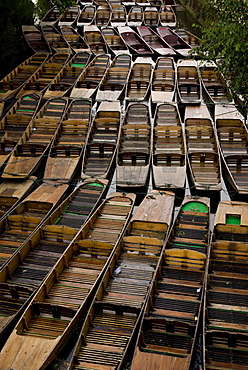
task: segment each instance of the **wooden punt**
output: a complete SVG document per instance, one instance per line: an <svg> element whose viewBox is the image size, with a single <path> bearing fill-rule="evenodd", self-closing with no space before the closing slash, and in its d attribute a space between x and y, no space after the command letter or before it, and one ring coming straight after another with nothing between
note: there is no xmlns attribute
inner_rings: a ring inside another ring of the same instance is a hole
<svg viewBox="0 0 248 370"><path fill-rule="evenodd" d="M69 95L72 88L76 81L79 77L87 65L91 57L90 53L84 51L82 52L77 52L70 60L66 65L56 76L52 81L46 90L44 94L44 98L60 97Z"/></svg>
<svg viewBox="0 0 248 370"><path fill-rule="evenodd" d="M112 27L124 26L126 25L127 15L126 8L120 3L118 4L111 4L112 10L110 22L110 23Z"/></svg>
<svg viewBox="0 0 248 370"><path fill-rule="evenodd" d="M46 155L49 149L50 144L63 116L67 103L67 99L63 98L58 99L49 99L32 120L22 136L18 144L13 151L8 161L2 174L2 178L6 178L11 179L15 178L24 179L32 175L35 175L43 161L46 159Z"/></svg>
<svg viewBox="0 0 248 370"><path fill-rule="evenodd" d="M4 266L0 272L0 295L1 299L0 310L0 348L7 339L28 302L30 296L38 287L68 246L76 234L93 212L102 197L106 192L107 188L107 180L88 179L79 185L55 210L42 224L25 242L9 260ZM47 194L49 189L54 193L54 188L53 184L45 184Z"/></svg>
<svg viewBox="0 0 248 370"><path fill-rule="evenodd" d="M54 25L58 23L59 19L61 16L59 9L55 6L49 10L41 20L40 23L41 26L46 25Z"/></svg>
<svg viewBox="0 0 248 370"><path fill-rule="evenodd" d="M135 26L137 27L142 25L144 17L143 8L140 6L132 6L128 13L127 18L127 25L130 26Z"/></svg>
<svg viewBox="0 0 248 370"><path fill-rule="evenodd" d="M4 181L0 184L0 220L13 210L21 200L22 200L37 186L36 177L32 176L27 180L21 181L16 180Z"/></svg>
<svg viewBox="0 0 248 370"><path fill-rule="evenodd" d="M110 64L110 56L107 54L99 54L92 60L84 70L76 82L71 92L70 97L73 98L90 98L95 92L102 80L107 68Z"/></svg>
<svg viewBox="0 0 248 370"><path fill-rule="evenodd" d="M221 164L216 132L213 126L213 122L211 118L210 113L206 105L202 103L200 106L186 106L185 113L185 128L187 149L189 172L190 170L190 177L192 185L196 190L218 192L222 189L221 178Z"/></svg>
<svg viewBox="0 0 248 370"><path fill-rule="evenodd" d="M208 251L209 237L209 214L210 202L209 198L202 198L186 197L171 231L159 267L154 275L150 297L147 301L133 359L130 369L134 370L143 369L147 370L154 369L173 369L188 370L193 368L192 358L196 342L196 337L200 324L200 317L204 293L206 276L205 272L206 266L206 255Z"/></svg>
<svg viewBox="0 0 248 370"><path fill-rule="evenodd" d="M34 296L6 343L0 355L2 369L12 368L20 370L29 367L43 370L56 355L75 327L94 295L98 284L102 279L102 275L108 265L109 257L114 249L116 244L126 225L133 208L135 196L131 194L112 193L92 216L65 251L56 263L52 270ZM112 233L105 233L99 228L100 224L104 225L112 223ZM100 234L104 234L106 241L99 241L97 234L98 230ZM16 344L15 350L11 344L13 340Z"/></svg>
<svg viewBox="0 0 248 370"><path fill-rule="evenodd" d="M202 86L200 82L200 76L197 63L195 60L190 59L186 60L179 60L177 63L177 90L179 99L182 103L189 104L200 104L202 100Z"/></svg>
<svg viewBox="0 0 248 370"><path fill-rule="evenodd" d="M135 4L136 4L143 7L149 7L150 6L150 2L147 0L135 0Z"/></svg>
<svg viewBox="0 0 248 370"><path fill-rule="evenodd" d="M151 138L152 134L151 126L149 105L144 102L140 103L130 103L127 108L122 124L119 146L117 154L116 177L116 183L118 188L123 188L142 189L147 187L147 183L149 179L149 174L151 154Z"/></svg>
<svg viewBox="0 0 248 370"><path fill-rule="evenodd" d="M148 6L144 8L144 19L143 21L145 26L158 26L159 24L159 15L158 11L156 7Z"/></svg>
<svg viewBox="0 0 248 370"><path fill-rule="evenodd" d="M50 184L44 183L36 189L30 194L13 209L5 217L1 219L0 224L0 270L4 264L17 250L25 241L36 228L48 215L48 213L60 203L68 188L68 185L63 185L56 187Z"/></svg>
<svg viewBox="0 0 248 370"><path fill-rule="evenodd" d="M96 10L96 6L92 4L86 4L83 8L81 13L77 21L77 27L80 27L90 25L92 24L94 19Z"/></svg>
<svg viewBox="0 0 248 370"><path fill-rule="evenodd" d="M152 28L145 26L140 26L142 27L137 27L138 32L142 38L149 46L154 52L159 54L162 55L171 56L175 56L176 52L159 36L156 32L154 32Z"/></svg>
<svg viewBox="0 0 248 370"><path fill-rule="evenodd" d="M149 46L136 32L132 30L132 28L128 26L123 26L125 27L117 27L119 34L123 40L124 42L131 51L132 53L140 55L149 55L154 54L154 53Z"/></svg>
<svg viewBox="0 0 248 370"><path fill-rule="evenodd" d="M59 184L63 182L68 183L72 181L77 173L79 162L82 156L90 123L91 111L91 102L87 100L79 99L72 101L67 109L62 121L56 132L48 155L44 175L44 179L47 180L57 181Z"/></svg>
<svg viewBox="0 0 248 370"><path fill-rule="evenodd" d="M188 57L192 47L188 44L172 30L168 27L158 27L157 30L158 33L164 41L172 47L179 55Z"/></svg>
<svg viewBox="0 0 248 370"><path fill-rule="evenodd" d="M97 26L93 25L88 25L90 26L84 26L84 36L88 45L89 45L91 50L94 55L99 54L106 53L107 51L106 43L104 41L102 34Z"/></svg>
<svg viewBox="0 0 248 370"><path fill-rule="evenodd" d="M92 177L93 178L88 178L83 181L79 182L75 189L72 192L51 215L47 218L47 224L73 228L79 230L80 230L91 215L99 205L99 204L106 195L109 187L109 181L105 179L99 179Z"/></svg>
<svg viewBox="0 0 248 370"><path fill-rule="evenodd" d="M0 118L1 120L4 115L5 111L5 102L4 101L0 101Z"/></svg>
<svg viewBox="0 0 248 370"><path fill-rule="evenodd" d="M155 189L168 189L178 193L185 187L186 175L186 158L185 137L179 112L176 104L165 103L157 105L154 119L153 138L152 161L153 181Z"/></svg>
<svg viewBox="0 0 248 370"><path fill-rule="evenodd" d="M113 166L119 138L121 112L120 101L112 101L110 102L102 102L97 110L96 115L94 118L93 123L88 133L82 164L81 178L83 179L91 176L99 178L110 178L113 173Z"/></svg>
<svg viewBox="0 0 248 370"><path fill-rule="evenodd" d="M177 76L175 64L173 58L169 57L158 57L156 63L152 79L151 88L151 97L152 103L167 102L171 102L175 100L176 86Z"/></svg>
<svg viewBox="0 0 248 370"><path fill-rule="evenodd" d="M52 53L50 46L47 42L43 35L38 29L38 28L33 25L23 25L22 28L22 32L25 39L27 43L30 47L35 53L40 53L44 52L50 54Z"/></svg>
<svg viewBox="0 0 248 370"><path fill-rule="evenodd" d="M72 53L72 49L70 47L68 43L62 35L55 27L48 25L43 25L45 26L41 26L42 33L52 49L56 53L67 53L71 54Z"/></svg>
<svg viewBox="0 0 248 370"><path fill-rule="evenodd" d="M200 45L201 41L201 39L192 33L187 30L183 29L175 29L174 32L185 41L193 48L198 47Z"/></svg>
<svg viewBox="0 0 248 370"><path fill-rule="evenodd" d="M159 21L162 27L169 27L173 28L176 27L177 19L176 20L176 15L172 6L168 5L164 5L166 6L161 6L159 13Z"/></svg>
<svg viewBox="0 0 248 370"><path fill-rule="evenodd" d="M0 122L0 168L3 169L3 165L7 162L10 155L13 150L17 144L23 133L26 129L33 117L36 113L40 105L41 99L41 95L32 94L30 95L24 95L14 103L14 104L7 112Z"/></svg>
<svg viewBox="0 0 248 370"><path fill-rule="evenodd" d="M129 52L129 50L123 40L118 33L113 27L105 27L101 29L101 30L104 40L108 48L114 55L126 53L127 55Z"/></svg>
<svg viewBox="0 0 248 370"><path fill-rule="evenodd" d="M87 44L83 38L73 27L67 26L61 26L60 29L62 33L62 34L68 43L71 49L76 53L82 51L90 51L89 45L87 45Z"/></svg>
<svg viewBox="0 0 248 370"><path fill-rule="evenodd" d="M207 102L214 104L228 104L233 103L233 99L232 94L225 81L223 75L219 72L215 63L213 62L207 62L199 61L199 69L203 86L204 96Z"/></svg>
<svg viewBox="0 0 248 370"><path fill-rule="evenodd" d="M59 27L64 26L72 26L77 24L77 21L81 12L80 6L77 5L69 7L64 13L62 13L59 19L58 24Z"/></svg>
<svg viewBox="0 0 248 370"><path fill-rule="evenodd" d="M94 22L96 26L100 27L104 27L108 25L109 25L111 16L112 10L109 5L107 5L107 4L103 6L99 6L96 11L95 14Z"/></svg>
<svg viewBox="0 0 248 370"><path fill-rule="evenodd" d="M123 369L127 360L126 355L132 344L143 308L156 267L160 259L164 241L171 221L171 217L173 213L174 197L173 193L161 193L154 191L149 193L134 214L123 238L118 245L114 256L98 290L85 320L68 369Z"/></svg>
<svg viewBox="0 0 248 370"><path fill-rule="evenodd" d="M67 53L57 53L52 55L50 59L48 60L24 83L20 90L15 97L20 97L21 95L29 93L29 94L34 93L43 94L53 80L62 69L66 66L70 59L71 55Z"/></svg>
<svg viewBox="0 0 248 370"><path fill-rule="evenodd" d="M129 101L129 100L134 101L140 101L145 100L148 94L150 88L152 77L153 70L152 63L152 59L149 57L138 57L135 61L130 72L126 86L126 95L125 99Z"/></svg>
<svg viewBox="0 0 248 370"><path fill-rule="evenodd" d="M224 173L229 183L230 183L233 194L237 193L237 195L248 195L248 131L243 117L234 105L225 105L217 104L215 108L215 121L220 149L221 156L222 156L224 166L223 167Z"/></svg>
<svg viewBox="0 0 248 370"><path fill-rule="evenodd" d="M131 56L128 54L118 54L115 58L110 66L107 70L101 82L97 91L96 98L97 101L101 101L105 100L110 101L114 101L119 99L125 88L132 62Z"/></svg>
<svg viewBox="0 0 248 370"><path fill-rule="evenodd" d="M49 55L46 53L35 53L34 55L27 59L12 71L5 77L0 81L0 99L10 99L14 98L17 93L31 76L38 70L42 67L43 63L47 60Z"/></svg>
<svg viewBox="0 0 248 370"><path fill-rule="evenodd" d="M206 362L203 365L206 370L214 369L224 370L228 369L243 370L248 370L248 341L247 310L248 296L247 291L248 283L247 278L248 236L248 207L246 202L222 201L219 203L214 223L213 234L211 246L207 285L207 289L205 297L205 319L204 344Z"/></svg>

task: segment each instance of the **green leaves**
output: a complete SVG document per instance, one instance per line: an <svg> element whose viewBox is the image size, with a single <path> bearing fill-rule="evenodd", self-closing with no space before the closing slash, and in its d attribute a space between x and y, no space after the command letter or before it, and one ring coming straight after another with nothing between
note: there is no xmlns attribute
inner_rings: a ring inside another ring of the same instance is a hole
<svg viewBox="0 0 248 370"><path fill-rule="evenodd" d="M215 61L221 58L222 62L219 65L220 72L222 72L225 78L230 81L230 86L233 91L242 95L245 105L248 107L247 93L248 89L248 21L247 0L204 0L206 8L205 19L202 29L202 43L199 48L193 50L200 58Z"/></svg>

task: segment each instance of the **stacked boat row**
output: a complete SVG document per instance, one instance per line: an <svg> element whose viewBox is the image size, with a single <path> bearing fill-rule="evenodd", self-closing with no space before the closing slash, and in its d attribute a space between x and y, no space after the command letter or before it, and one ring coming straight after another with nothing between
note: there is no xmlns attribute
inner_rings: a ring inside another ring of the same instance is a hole
<svg viewBox="0 0 248 370"><path fill-rule="evenodd" d="M120 1L116 1L112 0L108 1L101 1L87 2L83 4L71 7L61 14L55 5L43 18L40 23L44 25L72 26L77 27L87 26L93 24L100 27L110 25L114 27L127 25L132 26L139 26L142 24L150 26L160 26L158 25L175 27L176 23L176 17L173 6L159 2L153 5L149 2L145 2L141 4L137 2L131 2L127 3Z"/></svg>
<svg viewBox="0 0 248 370"><path fill-rule="evenodd" d="M222 189L221 176L221 155L223 160L224 170L231 187L238 194L247 194L247 131L244 118L229 100L228 90L226 86L215 80L214 64L202 67L202 81L195 61L189 60L180 60L176 69L172 58L164 57L158 58L154 71L150 59L137 59L132 65L131 56L127 54L119 54L110 65L110 55L104 54L97 56L87 65L69 88L72 99L61 97L67 91L56 90L57 86L64 86L63 77L76 67L65 66L45 90L43 97L48 99L41 109L38 109L41 97L36 87L41 85L38 76L45 76L40 69L19 91L15 89L16 96L21 96L1 120L2 137L1 142L1 179L25 179L38 173L39 169L43 168L45 180L71 182L79 169L82 179L93 176L110 179L113 172L116 152L117 156L116 166L117 170L116 184L120 188L146 188L149 180L150 165L152 164L154 188L177 190L184 189L186 174L186 161L190 172L190 185L197 190L218 192ZM202 85L204 89L206 98L216 103L214 121L202 99ZM180 101L185 104L184 126L174 97L180 97ZM96 108L96 114L91 114L91 101L86 99L95 96L95 100L105 100ZM117 100L125 90L125 112L122 118L121 101ZM153 116L150 103L157 103ZM83 53L85 63L89 58L89 54ZM151 87L151 99L144 101L150 94ZM82 170L78 168L82 158ZM170 103L158 103L161 101L170 101ZM30 93L23 96L23 92Z"/></svg>
<svg viewBox="0 0 248 370"><path fill-rule="evenodd" d="M62 235L58 224L56 235L50 222L57 217L63 222L64 203L50 216L42 230L38 228L17 251L1 271L1 326L6 332L17 311L22 316L0 353L1 369L45 369L57 354L68 338L77 338L68 342L72 355L67 369L102 369L107 368L120 369L130 361L129 367L134 370L143 368L191 369L196 355L205 369L247 369L248 350L247 346L248 334L245 320L247 289L247 219L248 205L241 202L220 202L215 219L211 248L209 248L209 198L186 197L171 228L175 194L153 191L146 196L128 224L135 200L135 195L117 193L111 194L77 233L70 228L64 226ZM197 348L196 337L201 329L203 336L203 347ZM42 276L46 276L37 292L31 290L41 282ZM36 267L36 281L32 276ZM51 261L57 255L57 263ZM44 254L49 255L49 259L44 259ZM51 270L46 274L50 262Z"/></svg>

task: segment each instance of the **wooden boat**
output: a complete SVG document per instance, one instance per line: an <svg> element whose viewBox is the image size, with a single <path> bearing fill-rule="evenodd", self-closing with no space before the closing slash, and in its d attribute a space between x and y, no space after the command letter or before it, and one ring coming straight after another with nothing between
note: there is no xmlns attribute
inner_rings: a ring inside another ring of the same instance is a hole
<svg viewBox="0 0 248 370"><path fill-rule="evenodd" d="M81 12L81 10L79 6L77 4L76 6L72 6L67 9L64 13L62 13L60 18L59 19L58 25L59 27L64 26L72 26L77 24L77 21Z"/></svg>
<svg viewBox="0 0 248 370"><path fill-rule="evenodd" d="M16 102L5 115L0 122L0 135L1 141L0 148L0 168L4 169L3 168L4 163L6 163L13 150L17 144L23 133L25 131L31 120L36 113L40 104L41 100L41 96L33 94L31 95L24 95L19 99Z"/></svg>
<svg viewBox="0 0 248 370"><path fill-rule="evenodd" d="M30 94L34 93L43 94L53 80L62 69L66 66L70 59L71 55L67 53L56 53L48 60L24 83L20 90L15 97L19 97L25 94Z"/></svg>
<svg viewBox="0 0 248 370"><path fill-rule="evenodd" d="M20 181L16 179L11 181L3 181L0 185L0 220L13 210L21 200L22 200L37 186L36 177L31 176L28 180Z"/></svg>
<svg viewBox="0 0 248 370"><path fill-rule="evenodd" d="M168 27L160 27L156 29L158 33L164 41L172 47L179 55L188 57L191 49L190 45L188 44L180 37Z"/></svg>
<svg viewBox="0 0 248 370"><path fill-rule="evenodd" d="M225 81L223 75L219 73L216 64L213 62L207 62L199 61L199 69L203 86L203 89L206 101L215 104L228 104L233 103L233 99L232 94Z"/></svg>
<svg viewBox="0 0 248 370"><path fill-rule="evenodd" d="M54 135L59 125L64 113L64 111L67 105L67 99L63 98L58 99L49 99L32 120L22 136L18 144L13 151L8 161L2 174L2 178L14 179L13 178L25 179L32 175L35 175L43 161L46 159L46 155Z"/></svg>
<svg viewBox="0 0 248 370"><path fill-rule="evenodd" d="M136 101L140 101L145 100L148 94L150 88L153 70L152 65L152 59L149 57L138 57L134 63L130 72L126 86L126 100Z"/></svg>
<svg viewBox="0 0 248 370"><path fill-rule="evenodd" d="M145 26L140 26L142 27L137 27L138 32L142 38L149 46L154 52L159 54L162 55L171 56L175 56L176 52L159 36L154 32L152 28Z"/></svg>
<svg viewBox="0 0 248 370"><path fill-rule="evenodd" d="M101 6L99 6L96 11L95 14L94 22L96 26L101 27L107 26L110 22L110 21L112 10L109 5L105 4L107 5Z"/></svg>
<svg viewBox="0 0 248 370"><path fill-rule="evenodd" d="M59 184L64 182L68 183L72 181L77 173L79 162L82 156L88 131L90 125L91 107L91 101L80 99L72 101L67 110L62 121L55 134L49 153L46 164L44 175L44 179L48 180L57 181Z"/></svg>
<svg viewBox="0 0 248 370"><path fill-rule="evenodd" d="M40 27L44 36L46 40L49 44L52 49L56 53L67 53L71 54L73 52L72 51L68 43L55 27L49 25L45 25Z"/></svg>
<svg viewBox="0 0 248 370"><path fill-rule="evenodd" d="M117 188L124 188L141 189L146 188L149 177L150 162L151 154L151 135L152 137L149 106L144 102L142 103L130 103L126 110L126 113L122 123L119 146L117 154L116 177L116 182Z"/></svg>
<svg viewBox="0 0 248 370"><path fill-rule="evenodd" d="M149 5L150 6L146 6L144 10L144 25L147 26L158 26L159 24L159 15L158 11L156 7L153 7Z"/></svg>
<svg viewBox="0 0 248 370"><path fill-rule="evenodd" d="M149 55L153 54L153 52L146 42L134 31L133 31L131 27L127 26L123 26L125 27L117 27L119 34L123 40L124 42L133 53L140 55Z"/></svg>
<svg viewBox="0 0 248 370"><path fill-rule="evenodd" d="M176 15L172 6L168 5L164 5L166 6L161 6L159 13L159 21L162 27L169 27L173 28L176 27L177 19L176 20ZM179 36L181 37L180 34Z"/></svg>
<svg viewBox="0 0 248 370"><path fill-rule="evenodd" d="M125 227L133 208L135 196L130 194L124 195L117 193L112 193L110 197L104 202L92 216L75 239L76 244L71 243L55 265L52 270L34 296L31 302L23 314L19 322L6 343L0 355L2 368L20 369L29 366L41 369L45 369L48 364L68 338L94 294L97 286L101 280L103 272L108 265L108 259ZM99 228L99 224L105 225L112 220L112 233L106 234ZM12 345L8 347L13 339L17 345L19 356L15 356ZM98 229L100 234L105 236L105 241L98 241ZM27 342L35 344L26 346ZM49 297L44 293L49 291ZM58 283L58 276L62 285ZM75 258L75 249L78 253ZM28 348L27 352L24 347ZM54 311L56 306L56 314Z"/></svg>
<svg viewBox="0 0 248 370"><path fill-rule="evenodd" d="M234 105L225 105L217 104L215 108L215 123L217 131L220 150L224 165L223 168L226 178L230 184L234 196L236 195L246 195L248 192L248 131L243 117Z"/></svg>
<svg viewBox="0 0 248 370"><path fill-rule="evenodd" d="M70 97L73 98L90 98L95 92L97 88L101 82L108 66L109 66L110 62L110 56L107 54L99 54L92 60L84 70L76 82L71 92Z"/></svg>
<svg viewBox="0 0 248 370"><path fill-rule="evenodd" d="M67 26L60 27L63 36L68 43L71 49L76 53L82 51L90 51L90 49L89 47L83 38L73 27Z"/></svg>
<svg viewBox="0 0 248 370"><path fill-rule="evenodd" d="M0 239L1 243L0 248L1 252L0 257L0 263L1 267L17 250L31 234L35 229L48 215L49 211L58 206L58 205L68 188L67 184L56 188L50 184L44 183L31 193L0 221L1 227Z"/></svg>
<svg viewBox="0 0 248 370"><path fill-rule="evenodd" d="M1 120L4 115L5 109L5 102L4 101L0 101L0 118Z"/></svg>
<svg viewBox="0 0 248 370"><path fill-rule="evenodd" d="M177 193L182 192L185 186L186 176L186 158L185 137L179 112L176 104L161 104L157 105L154 119L153 138L152 161L153 181L155 189L170 189Z"/></svg>
<svg viewBox="0 0 248 370"><path fill-rule="evenodd" d="M77 21L77 27L80 27L90 25L92 24L95 16L96 9L95 5L91 4L85 4L79 17Z"/></svg>
<svg viewBox="0 0 248 370"><path fill-rule="evenodd" d="M174 60L169 57L158 57L156 63L152 79L151 88L151 99L153 103L166 102L171 102L175 99L176 87L177 75Z"/></svg>
<svg viewBox="0 0 248 370"><path fill-rule="evenodd" d="M115 58L110 66L107 70L101 82L97 91L96 98L97 101L104 101L102 100L114 101L119 99L125 88L132 62L130 54L118 54Z"/></svg>
<svg viewBox="0 0 248 370"><path fill-rule="evenodd" d="M127 15L126 8L120 2L119 4L115 4L111 5L112 9L110 23L112 27L124 26L126 25Z"/></svg>
<svg viewBox="0 0 248 370"><path fill-rule="evenodd" d="M177 63L177 90L179 99L182 103L189 104L197 104L201 103L202 99L202 86L200 82L200 76L196 60L188 59L186 60L179 60Z"/></svg>
<svg viewBox="0 0 248 370"><path fill-rule="evenodd" d="M96 25L90 25L88 26L84 26L84 35L87 43L90 47L91 50L93 54L100 54L105 53L107 52L107 48L103 38L102 34Z"/></svg>
<svg viewBox="0 0 248 370"><path fill-rule="evenodd" d="M55 6L49 10L41 20L40 23L41 26L46 25L54 25L58 23L59 19L61 16L59 9Z"/></svg>
<svg viewBox="0 0 248 370"><path fill-rule="evenodd" d="M114 55L126 53L127 55L129 52L129 51L126 45L123 40L119 35L117 31L112 27L105 27L101 29L101 30L104 40L108 48Z"/></svg>
<svg viewBox="0 0 248 370"><path fill-rule="evenodd" d="M0 292L1 300L3 304L0 308L1 316L4 315L4 319L0 321L0 334L1 332L0 348L7 339L28 302L32 293L37 289L42 281L50 271L53 266L63 253L76 234L78 229L80 229L92 213L105 193L107 188L107 180L89 179L80 184L42 224L26 241L6 264L5 264L0 273L1 288ZM45 187L53 192L54 184L46 184ZM49 254L49 258L43 258ZM18 291L18 295L13 292Z"/></svg>
<svg viewBox="0 0 248 370"><path fill-rule="evenodd" d="M79 183L73 191L51 215L47 220L47 224L55 225L63 227L68 227L80 230L89 218L101 201L106 195L109 185L109 181L105 179L88 178Z"/></svg>
<svg viewBox="0 0 248 370"><path fill-rule="evenodd" d="M47 42L43 35L38 29L38 28L33 25L23 25L22 28L22 32L25 39L27 43L30 47L35 53L46 53L51 54L52 52L50 46Z"/></svg>
<svg viewBox="0 0 248 370"><path fill-rule="evenodd" d="M109 102L102 102L97 111L86 140L86 146L83 158L81 178L83 179L91 176L99 178L110 178L113 173L113 166L119 138L121 112L120 101L111 101Z"/></svg>
<svg viewBox="0 0 248 370"><path fill-rule="evenodd" d="M44 94L44 98L58 97L67 96L70 92L74 84L81 74L87 65L90 59L91 55L87 52L77 52L70 60L66 65L56 76L46 90Z"/></svg>
<svg viewBox="0 0 248 370"><path fill-rule="evenodd" d="M10 99L14 98L17 93L22 87L25 83L36 71L40 69L43 64L48 58L48 53L37 53L27 59L12 71L5 77L0 81L0 99Z"/></svg>
<svg viewBox="0 0 248 370"><path fill-rule="evenodd" d="M135 26L137 27L142 25L144 17L143 8L140 6L132 6L129 11L127 17L127 25L130 26Z"/></svg>
<svg viewBox="0 0 248 370"><path fill-rule="evenodd" d="M135 0L135 4L136 4L143 7L149 7L150 6L150 2L147 0Z"/></svg>
<svg viewBox="0 0 248 370"><path fill-rule="evenodd" d="M248 210L247 203L243 202L220 201L214 222L213 236L211 245L209 266L208 273L208 283L205 298L205 329L203 337L204 341L205 357L204 369L218 369L223 370L225 369L248 370L248 352L247 347L248 335L247 318L247 253L248 249L247 240L248 222L247 224Z"/></svg>
<svg viewBox="0 0 248 370"><path fill-rule="evenodd" d="M192 185L196 190L205 192L207 191L218 192L222 189L221 178L221 165L219 152L218 148L216 131L214 129L212 120L208 109L206 105L202 103L200 106L186 106L185 113L185 128L188 160L188 164L190 173L190 177Z"/></svg>
<svg viewBox="0 0 248 370"><path fill-rule="evenodd" d="M186 42L187 43L193 48L198 47L200 45L201 41L201 39L197 36L190 32L184 29L175 29L174 31L179 37L183 38Z"/></svg>
<svg viewBox="0 0 248 370"><path fill-rule="evenodd" d="M170 224L173 211L174 197L171 193L150 192L135 213L122 240L117 246L116 259L111 261L109 268L106 272L85 320L68 369L84 368L93 369L122 369L127 360L126 355L132 344L143 308L157 265L161 257L163 242ZM106 289L103 291L103 283Z"/></svg>
<svg viewBox="0 0 248 370"><path fill-rule="evenodd" d="M147 299L142 322L134 355L130 368L134 370L143 369L172 369L189 370L193 364L191 364L198 330L200 322L200 315L203 302L205 283L206 256L209 239L209 212L210 202L208 198L202 198L186 197L181 208L166 245L160 267L154 275L150 297Z"/></svg>

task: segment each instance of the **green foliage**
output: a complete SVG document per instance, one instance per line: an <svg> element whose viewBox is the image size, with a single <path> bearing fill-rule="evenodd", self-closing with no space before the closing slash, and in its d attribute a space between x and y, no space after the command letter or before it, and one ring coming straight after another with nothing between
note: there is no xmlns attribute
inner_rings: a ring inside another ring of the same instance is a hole
<svg viewBox="0 0 248 370"><path fill-rule="evenodd" d="M242 95L246 106L248 106L248 4L247 0L204 0L206 8L205 19L202 29L202 45L196 50L201 59L216 61L219 70L230 83L230 86L233 91Z"/></svg>
<svg viewBox="0 0 248 370"><path fill-rule="evenodd" d="M57 6L61 13L62 13L68 8L72 6L75 6L76 4L76 2L72 0L53 0L52 2Z"/></svg>
<svg viewBox="0 0 248 370"><path fill-rule="evenodd" d="M42 19L47 12L51 9L52 5L51 1L49 0L37 0L35 8L35 13L37 17L38 20Z"/></svg>
<svg viewBox="0 0 248 370"><path fill-rule="evenodd" d="M0 46L1 44L0 63L1 68L0 71L0 78L4 77L19 64L27 58L31 54L30 49L26 48L23 42L21 27L22 25L33 24L33 19L34 5L31 0L20 0L2 1L0 0Z"/></svg>

